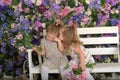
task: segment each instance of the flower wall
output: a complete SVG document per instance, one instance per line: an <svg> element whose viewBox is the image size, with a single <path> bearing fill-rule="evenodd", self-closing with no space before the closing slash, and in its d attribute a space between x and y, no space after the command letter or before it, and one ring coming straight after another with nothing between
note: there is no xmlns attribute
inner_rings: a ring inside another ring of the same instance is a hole
<svg viewBox="0 0 120 80"><path fill-rule="evenodd" d="M5 75L3 74L8 75L17 76L23 73L22 67L23 65L23 63L27 58L26 48L28 48L32 45L39 45L40 43L40 39L43 37L39 35L41 35L44 28L45 28L50 24L56 20L54 19L60 19L66 24L70 25L73 23L78 27L91 27L110 26L116 26L120 27L120 0L0 0L0 77L2 77ZM101 57L97 56L96 58L98 59Z"/></svg>

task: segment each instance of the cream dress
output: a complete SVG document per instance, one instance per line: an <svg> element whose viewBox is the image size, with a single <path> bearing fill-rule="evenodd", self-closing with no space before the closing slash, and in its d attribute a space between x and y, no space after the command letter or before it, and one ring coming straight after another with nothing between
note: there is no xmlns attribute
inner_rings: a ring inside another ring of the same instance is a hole
<svg viewBox="0 0 120 80"><path fill-rule="evenodd" d="M80 63L79 59L78 54L77 55L72 47L70 53L71 59L68 63L68 65L69 65L65 71L66 76L71 79L68 80L74 80L70 78L73 77L71 75L72 69L74 64L78 66L79 66L79 61ZM86 79L84 80L94 80L94 79L90 73L90 72L86 70ZM84 54L86 54L85 48L82 46L80 47ZM88 61L86 61L86 58L85 61L86 62L88 62L91 60L91 62L95 63L93 62L95 61L91 59L93 59L92 57L88 59L87 60L90 60ZM74 79L77 80L82 80L80 79ZM87 52L87 54L88 54L88 53Z"/></svg>
<svg viewBox="0 0 120 80"><path fill-rule="evenodd" d="M46 39L42 39L41 42L41 46L44 46L45 47L45 51L46 51L44 56L43 57L43 64L42 65L46 66L50 69L58 69L61 65L65 65L67 63L67 59L65 55L64 55L58 50L57 43L55 42L49 41Z"/></svg>

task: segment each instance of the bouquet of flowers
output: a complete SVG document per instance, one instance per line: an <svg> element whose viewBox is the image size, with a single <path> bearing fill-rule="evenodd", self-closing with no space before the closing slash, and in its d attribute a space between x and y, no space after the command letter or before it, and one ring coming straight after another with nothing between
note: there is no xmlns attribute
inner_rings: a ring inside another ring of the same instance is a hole
<svg viewBox="0 0 120 80"><path fill-rule="evenodd" d="M66 73L66 78L69 80L85 80L86 78L86 71L82 71L81 67L80 69L77 63L75 61L71 60L66 66L65 68L66 70L65 75ZM89 64L91 63L87 64L86 65L87 68L92 68L94 64L94 63Z"/></svg>

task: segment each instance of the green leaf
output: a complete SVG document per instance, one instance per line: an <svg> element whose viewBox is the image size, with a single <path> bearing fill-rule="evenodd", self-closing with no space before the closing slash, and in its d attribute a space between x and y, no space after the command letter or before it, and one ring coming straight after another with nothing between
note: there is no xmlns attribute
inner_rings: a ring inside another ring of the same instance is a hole
<svg viewBox="0 0 120 80"><path fill-rule="evenodd" d="M84 3L86 1L84 0L78 0L79 2Z"/></svg>
<svg viewBox="0 0 120 80"><path fill-rule="evenodd" d="M0 54L0 58L4 58L4 54Z"/></svg>
<svg viewBox="0 0 120 80"><path fill-rule="evenodd" d="M106 0L101 0L101 4L100 2L101 6L105 6L104 5L106 2Z"/></svg>
<svg viewBox="0 0 120 80"><path fill-rule="evenodd" d="M69 0L68 2L68 6L72 7L71 8L75 7L75 4L74 0Z"/></svg>
<svg viewBox="0 0 120 80"><path fill-rule="evenodd" d="M19 4L20 0L12 0L13 5L17 6Z"/></svg>

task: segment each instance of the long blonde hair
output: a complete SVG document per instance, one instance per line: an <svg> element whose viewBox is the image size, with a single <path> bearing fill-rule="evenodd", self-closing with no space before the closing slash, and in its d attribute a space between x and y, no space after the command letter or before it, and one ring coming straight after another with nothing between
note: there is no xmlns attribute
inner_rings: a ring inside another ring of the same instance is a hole
<svg viewBox="0 0 120 80"><path fill-rule="evenodd" d="M70 50L70 46L72 45L76 47L81 47L79 46L84 44L79 40L79 38L77 34L77 28L73 25L71 26L65 27L64 29L63 36L64 40L63 41L63 45L65 49L65 52L69 52Z"/></svg>

